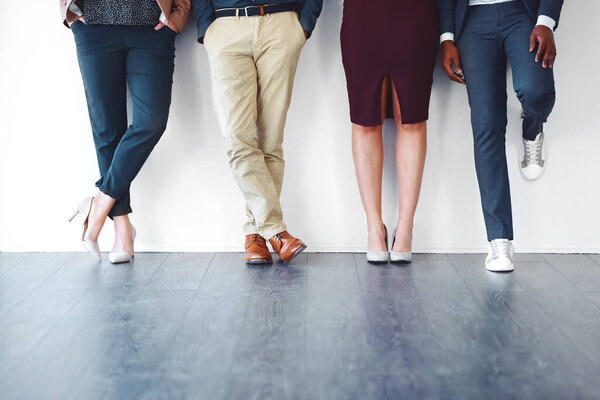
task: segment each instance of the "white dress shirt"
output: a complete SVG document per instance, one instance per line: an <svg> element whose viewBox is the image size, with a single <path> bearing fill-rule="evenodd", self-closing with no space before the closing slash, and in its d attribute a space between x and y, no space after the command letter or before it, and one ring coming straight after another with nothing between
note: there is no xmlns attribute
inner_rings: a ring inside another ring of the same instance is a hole
<svg viewBox="0 0 600 400"><path fill-rule="evenodd" d="M545 26L552 30L553 30L556 25L556 21L552 18L544 15L540 15L537 20L536 26L540 25ZM504 3L518 0L469 0L469 6L484 5ZM440 37L440 44L447 40L454 41L455 35L451 32L444 32Z"/></svg>

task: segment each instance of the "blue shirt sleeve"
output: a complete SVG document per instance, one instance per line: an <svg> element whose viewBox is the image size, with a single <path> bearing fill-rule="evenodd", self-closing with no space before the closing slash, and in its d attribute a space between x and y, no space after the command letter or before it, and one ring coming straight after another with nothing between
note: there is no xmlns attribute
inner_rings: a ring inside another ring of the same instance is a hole
<svg viewBox="0 0 600 400"><path fill-rule="evenodd" d="M193 10L195 20L198 31L198 41L202 44L206 32L208 28L214 20L214 11L211 0L192 0Z"/></svg>
<svg viewBox="0 0 600 400"><path fill-rule="evenodd" d="M316 25L317 20L321 13L323 4L323 0L301 0L298 2L302 8L299 14L299 20L304 30L308 32L308 36L310 37Z"/></svg>

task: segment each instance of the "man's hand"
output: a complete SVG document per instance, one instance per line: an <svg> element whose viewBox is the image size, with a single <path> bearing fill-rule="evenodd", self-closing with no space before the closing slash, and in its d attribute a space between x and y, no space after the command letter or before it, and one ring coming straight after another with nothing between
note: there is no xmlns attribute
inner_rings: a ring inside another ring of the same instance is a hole
<svg viewBox="0 0 600 400"><path fill-rule="evenodd" d="M464 78L461 64L459 52L454 42L450 40L447 40L442 43L443 48L442 61L442 68L450 80L464 85L466 82Z"/></svg>
<svg viewBox="0 0 600 400"><path fill-rule="evenodd" d="M165 25L164 23L160 22L153 28L157 31L162 29Z"/></svg>
<svg viewBox="0 0 600 400"><path fill-rule="evenodd" d="M551 29L542 25L537 25L532 32L530 39L530 47L529 51L530 53L534 51L537 44L537 51L535 59L536 63L542 61L542 68L553 68L557 53L553 33Z"/></svg>

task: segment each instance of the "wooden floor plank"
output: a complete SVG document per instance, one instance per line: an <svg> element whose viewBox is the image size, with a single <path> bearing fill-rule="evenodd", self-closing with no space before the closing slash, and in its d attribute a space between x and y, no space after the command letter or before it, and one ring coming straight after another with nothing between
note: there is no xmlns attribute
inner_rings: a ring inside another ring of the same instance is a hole
<svg viewBox="0 0 600 400"><path fill-rule="evenodd" d="M0 398L5 399L83 399L130 398L169 399L202 398L217 399L439 399L600 398L600 383L597 378L600 367L600 288L596 284L600 265L593 256L524 254L516 256L517 268L512 274L496 274L484 270L484 254L416 254L413 263L405 265L374 265L367 263L364 254L303 254L288 265L277 261L269 266L245 266L242 253L139 253L131 264L96 263L86 253L0 255L0 362Z"/></svg>
<svg viewBox="0 0 600 400"><path fill-rule="evenodd" d="M546 260L573 284L580 289L584 291L597 291L600 286L600 266L586 255L549 254L544 256Z"/></svg>

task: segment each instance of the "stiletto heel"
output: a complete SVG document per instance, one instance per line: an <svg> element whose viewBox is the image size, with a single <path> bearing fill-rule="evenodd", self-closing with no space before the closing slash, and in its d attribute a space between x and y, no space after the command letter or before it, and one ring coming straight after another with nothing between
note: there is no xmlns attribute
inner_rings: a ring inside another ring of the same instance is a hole
<svg viewBox="0 0 600 400"><path fill-rule="evenodd" d="M394 236L392 245L392 249L390 252L390 261L393 263L408 263L412 262L412 253L411 251L407 252L397 252L393 251L393 245L394 247L396 237L394 231Z"/></svg>
<svg viewBox="0 0 600 400"><path fill-rule="evenodd" d="M124 251L119 252L109 252L109 260L112 264L125 263L130 262L134 258L134 254L129 254L131 253ZM131 224L132 232L132 251L134 251L134 243L136 235L136 231L135 227Z"/></svg>
<svg viewBox="0 0 600 400"><path fill-rule="evenodd" d="M97 241L88 241L84 240L85 234L87 230L87 223L91 209L93 197L89 197L82 200L79 205L77 209L71 216L68 222L72 222L77 215L81 215L82 231L81 242L85 250L97 260L101 262L101 255Z"/></svg>
<svg viewBox="0 0 600 400"><path fill-rule="evenodd" d="M388 237L387 228L384 224L385 233L386 231L385 239L386 247L386 251L373 251L367 250L367 261L371 263L386 263L388 262L390 258L390 254L388 250Z"/></svg>
<svg viewBox="0 0 600 400"><path fill-rule="evenodd" d="M79 209L75 210L73 214L68 218L68 221L69 223L73 221L73 220L79 213Z"/></svg>

